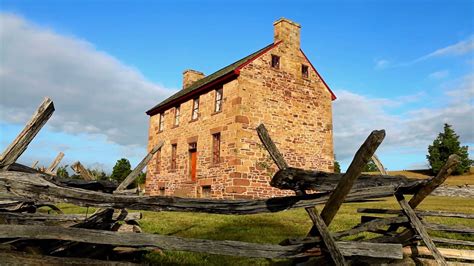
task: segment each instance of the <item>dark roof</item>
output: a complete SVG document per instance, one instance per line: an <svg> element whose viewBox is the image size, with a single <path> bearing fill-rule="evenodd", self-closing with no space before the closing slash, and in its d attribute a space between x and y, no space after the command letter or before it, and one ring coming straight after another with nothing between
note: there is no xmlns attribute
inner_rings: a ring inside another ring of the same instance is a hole
<svg viewBox="0 0 474 266"><path fill-rule="evenodd" d="M165 105L186 95L202 87L207 84L208 84L228 74L233 72L243 65L248 61L252 59L256 56L275 45L273 43L237 61L209 75L197 81L187 88L179 90L179 91L147 111L146 113L150 115L156 109Z"/></svg>

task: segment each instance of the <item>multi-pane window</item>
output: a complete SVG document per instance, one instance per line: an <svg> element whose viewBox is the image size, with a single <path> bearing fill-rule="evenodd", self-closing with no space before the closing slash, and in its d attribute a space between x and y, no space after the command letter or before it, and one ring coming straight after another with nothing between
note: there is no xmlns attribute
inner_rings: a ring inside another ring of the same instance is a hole
<svg viewBox="0 0 474 266"><path fill-rule="evenodd" d="M280 57L276 55L271 55L271 66L274 68L279 69L280 65Z"/></svg>
<svg viewBox="0 0 474 266"><path fill-rule="evenodd" d="M309 74L308 66L306 65L302 65L301 71L303 79L304 78L308 78Z"/></svg>
<svg viewBox="0 0 474 266"><path fill-rule="evenodd" d="M221 88L216 90L215 103L215 112L220 112L222 109L223 90L223 88Z"/></svg>
<svg viewBox="0 0 474 266"><path fill-rule="evenodd" d="M217 133L212 135L213 139L212 149L213 153L213 163L216 164L220 162L220 150L221 134L219 133Z"/></svg>
<svg viewBox="0 0 474 266"><path fill-rule="evenodd" d="M192 120L196 120L198 118L199 112L199 98L195 98L194 100L193 98L193 103L192 116Z"/></svg>
<svg viewBox="0 0 474 266"><path fill-rule="evenodd" d="M160 113L159 120L159 130L160 132L164 130L164 113Z"/></svg>
<svg viewBox="0 0 474 266"><path fill-rule="evenodd" d="M177 144L172 144L171 149L172 147L171 156L171 171L175 171L177 168Z"/></svg>
<svg viewBox="0 0 474 266"><path fill-rule="evenodd" d="M160 173L161 169L161 149L159 149L156 154L156 172L159 173Z"/></svg>
<svg viewBox="0 0 474 266"><path fill-rule="evenodd" d="M175 114L174 125L177 126L179 125L180 117L180 106L176 106L178 107L175 107Z"/></svg>

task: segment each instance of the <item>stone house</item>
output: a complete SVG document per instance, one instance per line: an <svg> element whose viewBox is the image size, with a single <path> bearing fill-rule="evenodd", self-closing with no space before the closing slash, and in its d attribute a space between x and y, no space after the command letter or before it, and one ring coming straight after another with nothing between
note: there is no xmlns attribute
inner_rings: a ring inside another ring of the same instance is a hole
<svg viewBox="0 0 474 266"><path fill-rule="evenodd" d="M300 48L300 25L283 18L274 23L274 41L269 45L232 64L227 66L208 76L194 70L186 70L183 74L183 89L145 112L150 116L148 150L162 140L166 143L149 163L147 168L146 191L148 195L170 195L187 197L238 198L262 198L292 194L292 191L283 191L270 187L269 182L277 168L261 144L255 129L260 123L264 123L270 134L290 166L328 171L333 171L334 154L333 149L332 114L332 102L336 97Z"/></svg>

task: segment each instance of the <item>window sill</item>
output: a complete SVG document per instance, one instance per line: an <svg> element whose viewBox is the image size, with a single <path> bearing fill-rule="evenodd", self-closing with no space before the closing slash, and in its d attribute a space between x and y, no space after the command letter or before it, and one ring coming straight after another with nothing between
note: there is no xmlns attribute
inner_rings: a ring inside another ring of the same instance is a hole
<svg viewBox="0 0 474 266"><path fill-rule="evenodd" d="M178 125L173 125L171 129L178 128L180 126Z"/></svg>
<svg viewBox="0 0 474 266"><path fill-rule="evenodd" d="M211 115L211 116L216 115L222 113L222 110L219 111L215 112L214 111Z"/></svg>
<svg viewBox="0 0 474 266"><path fill-rule="evenodd" d="M191 123L197 121L198 121L199 118L195 118L197 119L192 119L188 122Z"/></svg>

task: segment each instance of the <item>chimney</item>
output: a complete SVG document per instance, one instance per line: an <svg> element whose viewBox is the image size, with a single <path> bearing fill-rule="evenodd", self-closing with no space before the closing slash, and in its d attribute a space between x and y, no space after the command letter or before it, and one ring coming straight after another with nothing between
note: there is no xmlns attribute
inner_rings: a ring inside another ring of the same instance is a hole
<svg viewBox="0 0 474 266"><path fill-rule="evenodd" d="M281 18L273 23L274 27L274 43L281 41L283 41L284 45L290 49L294 49L299 50L300 48L300 30L301 26L299 24L285 18Z"/></svg>
<svg viewBox="0 0 474 266"><path fill-rule="evenodd" d="M189 69L183 72L183 89L185 89L192 85L195 82L205 77L205 75L201 72Z"/></svg>

